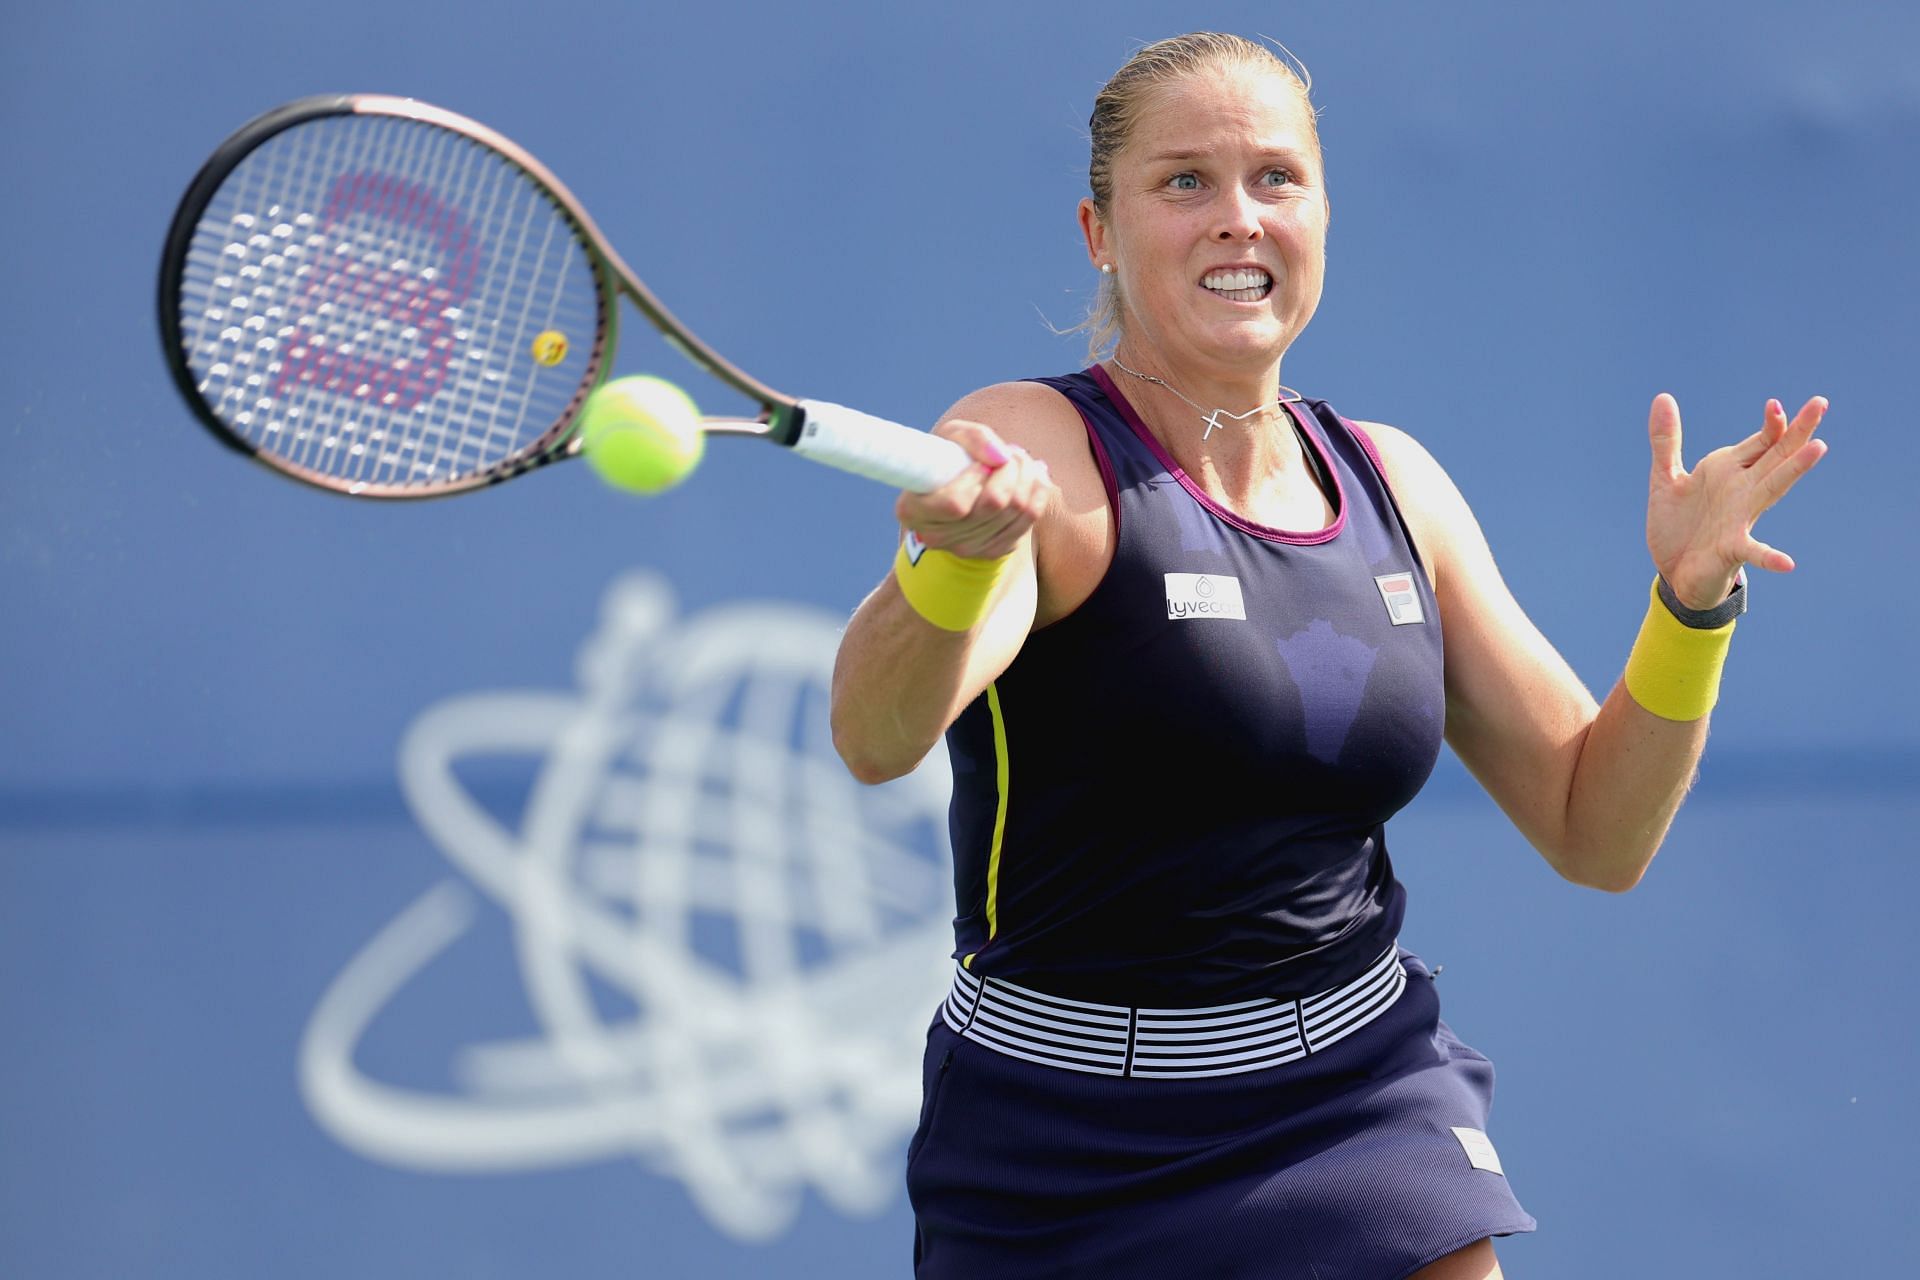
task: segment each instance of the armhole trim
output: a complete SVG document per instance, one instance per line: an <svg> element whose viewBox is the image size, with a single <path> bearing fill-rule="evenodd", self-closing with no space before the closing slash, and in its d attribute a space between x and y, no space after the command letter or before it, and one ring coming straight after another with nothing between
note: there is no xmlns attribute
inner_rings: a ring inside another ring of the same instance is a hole
<svg viewBox="0 0 1920 1280"><path fill-rule="evenodd" d="M1427 579L1429 590L1435 589L1426 557L1407 519L1383 460L1373 439L1359 424L1336 413L1335 417L1359 444L1369 460L1398 522L1405 540L1423 576Z"/></svg>
<svg viewBox="0 0 1920 1280"><path fill-rule="evenodd" d="M1113 520L1116 544L1120 530L1121 512L1116 474L1105 444L1084 407L1076 403L1074 407L1080 415L1107 497L1108 505Z"/></svg>

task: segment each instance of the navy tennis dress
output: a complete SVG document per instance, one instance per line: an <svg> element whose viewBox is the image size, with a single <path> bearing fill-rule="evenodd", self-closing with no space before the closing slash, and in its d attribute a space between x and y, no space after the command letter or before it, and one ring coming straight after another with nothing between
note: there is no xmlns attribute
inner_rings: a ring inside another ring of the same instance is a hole
<svg viewBox="0 0 1920 1280"><path fill-rule="evenodd" d="M1406 898L1388 859L1384 825L1423 785L1440 752L1444 707L1439 610L1368 438L1321 401L1288 406L1337 516L1327 528L1299 534L1255 525L1210 500L1160 447L1102 368L1043 381L1079 408L1118 523L1113 561L1101 583L1074 614L1029 636L1017 659L950 728L957 911L954 989L929 1031L923 1112L907 1158L920 1280L1077 1276L1393 1280L1482 1237L1531 1230L1486 1135L1493 1069L1441 1022L1430 972L1396 943Z"/></svg>

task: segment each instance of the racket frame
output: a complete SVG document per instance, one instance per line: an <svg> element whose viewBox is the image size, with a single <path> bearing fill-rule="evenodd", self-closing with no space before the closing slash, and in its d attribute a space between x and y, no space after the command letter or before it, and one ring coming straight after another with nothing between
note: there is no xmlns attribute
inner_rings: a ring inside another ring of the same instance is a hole
<svg viewBox="0 0 1920 1280"><path fill-rule="evenodd" d="M389 499L440 497L490 486L581 452L577 423L587 397L607 379L618 342L618 296L624 294L672 346L701 369L761 406L758 417L702 417L707 434L756 436L793 449L807 434L807 411L801 402L752 377L701 340L660 301L619 254L567 186L531 153L496 131L465 116L409 98L375 94L334 94L305 97L264 112L235 131L205 162L182 197L164 243L158 291L159 322L164 351L175 385L203 425L227 446L297 481L350 496ZM349 481L265 450L232 429L203 396L187 359L179 302L188 256L201 220L223 183L249 156L278 134L314 120L349 115L397 118L439 127L490 149L532 180L565 218L593 269L599 316L585 371L563 413L533 441L487 468L441 481L406 483Z"/></svg>

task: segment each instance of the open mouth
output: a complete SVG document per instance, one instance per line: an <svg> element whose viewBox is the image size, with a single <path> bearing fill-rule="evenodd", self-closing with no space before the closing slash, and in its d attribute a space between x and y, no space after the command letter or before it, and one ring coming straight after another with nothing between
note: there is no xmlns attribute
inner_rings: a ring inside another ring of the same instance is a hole
<svg viewBox="0 0 1920 1280"><path fill-rule="evenodd" d="M1203 287L1225 299L1238 302L1256 302L1265 298L1272 291L1273 283L1270 273L1258 268L1240 268L1209 273L1200 281Z"/></svg>

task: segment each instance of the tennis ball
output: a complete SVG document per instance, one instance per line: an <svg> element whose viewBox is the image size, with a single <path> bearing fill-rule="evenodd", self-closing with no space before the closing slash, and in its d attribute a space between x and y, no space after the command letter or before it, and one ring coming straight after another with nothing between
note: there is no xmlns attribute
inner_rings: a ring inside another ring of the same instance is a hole
<svg viewBox="0 0 1920 1280"><path fill-rule="evenodd" d="M694 470L703 455L705 442L699 410L692 399L676 385L654 376L629 376L607 382L590 395L581 416L578 431L586 459L608 485L630 492L655 495L680 483Z"/></svg>

